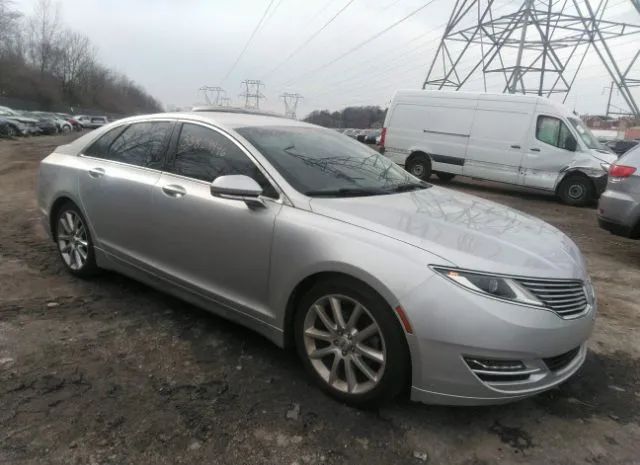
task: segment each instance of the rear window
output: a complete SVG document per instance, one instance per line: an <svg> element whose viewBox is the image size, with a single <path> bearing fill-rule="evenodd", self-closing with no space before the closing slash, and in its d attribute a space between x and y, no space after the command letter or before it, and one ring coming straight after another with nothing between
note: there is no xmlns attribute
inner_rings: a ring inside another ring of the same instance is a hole
<svg viewBox="0 0 640 465"><path fill-rule="evenodd" d="M104 159L125 163L136 166L158 169L162 167L164 153L170 128L172 123L166 122L147 122L133 124L123 129L117 128L108 132L102 136L86 150L84 154Z"/></svg>

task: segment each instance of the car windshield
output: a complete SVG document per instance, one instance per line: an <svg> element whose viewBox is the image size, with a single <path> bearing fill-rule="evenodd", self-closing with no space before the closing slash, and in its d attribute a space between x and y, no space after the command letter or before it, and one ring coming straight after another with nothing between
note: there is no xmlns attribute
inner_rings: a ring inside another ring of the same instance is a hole
<svg viewBox="0 0 640 465"><path fill-rule="evenodd" d="M259 150L287 181L293 188L308 196L344 197L388 194L396 192L424 189L430 185L415 178L384 156L360 143L330 130L310 127L276 126L278 127L246 127L236 130Z"/></svg>
<svg viewBox="0 0 640 465"><path fill-rule="evenodd" d="M602 145L588 128L583 124L581 120L574 118L568 118L570 122L577 132L582 140L588 148L593 149L606 150L606 148Z"/></svg>

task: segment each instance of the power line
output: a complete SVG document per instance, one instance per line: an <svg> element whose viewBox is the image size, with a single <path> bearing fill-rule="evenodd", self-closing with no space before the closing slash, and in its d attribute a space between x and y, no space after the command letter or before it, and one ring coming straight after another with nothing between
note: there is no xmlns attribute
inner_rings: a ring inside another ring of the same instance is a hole
<svg viewBox="0 0 640 465"><path fill-rule="evenodd" d="M275 0L270 0L270 1L261 18L252 32L250 36L242 50L238 56L235 61L227 72L222 80L223 83L235 68L238 63L248 48L250 44L263 22Z"/></svg>
<svg viewBox="0 0 640 465"><path fill-rule="evenodd" d="M290 84L309 75L314 74L331 65L342 59L373 41L421 11L432 4L435 0L429 0L421 6L399 20L396 21L382 30L374 34L367 39L361 42L327 63L285 83Z"/></svg>
<svg viewBox="0 0 640 465"><path fill-rule="evenodd" d="M343 12L356 0L348 0L348 2L332 17L320 28L316 31L304 42L292 52L281 62L275 67L265 74L265 78L267 77L277 70L304 48L314 39L336 19Z"/></svg>

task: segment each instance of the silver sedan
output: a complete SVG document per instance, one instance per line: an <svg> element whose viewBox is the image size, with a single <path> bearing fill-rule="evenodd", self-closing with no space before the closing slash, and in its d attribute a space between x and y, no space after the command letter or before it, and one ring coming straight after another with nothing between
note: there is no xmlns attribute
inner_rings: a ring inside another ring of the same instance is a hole
<svg viewBox="0 0 640 465"><path fill-rule="evenodd" d="M295 347L309 373L323 390L341 400L358 405L384 401L409 388L413 400L434 403L474 405L512 401L549 389L573 375L583 363L596 312L595 298L581 252L567 236L544 222L506 207L419 181L370 148L332 130L273 116L210 111L134 117L108 125L57 149L41 162L38 197L44 224L70 273L82 278L95 275L99 269L112 269L252 328L282 347Z"/></svg>
<svg viewBox="0 0 640 465"><path fill-rule="evenodd" d="M610 167L607 186L605 191L600 198L598 208L598 220L601 227L617 235L636 239L640 239L640 144L626 153Z"/></svg>

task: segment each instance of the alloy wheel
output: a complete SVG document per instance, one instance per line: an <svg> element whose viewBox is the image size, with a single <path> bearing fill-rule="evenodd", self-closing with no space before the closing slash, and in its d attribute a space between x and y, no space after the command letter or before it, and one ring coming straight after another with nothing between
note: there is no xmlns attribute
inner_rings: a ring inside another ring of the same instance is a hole
<svg viewBox="0 0 640 465"><path fill-rule="evenodd" d="M312 366L323 380L333 388L341 392L351 394L361 394L369 391L378 385L384 373L387 356L384 337L378 324L371 313L362 304L351 298L340 295L327 295L317 300L307 312L303 325L304 348Z"/></svg>
<svg viewBox="0 0 640 465"><path fill-rule="evenodd" d="M73 211L68 210L59 215L57 234L57 242L60 253L66 265L72 270L76 271L82 269L87 261L89 252L89 247L86 227L81 217Z"/></svg>

